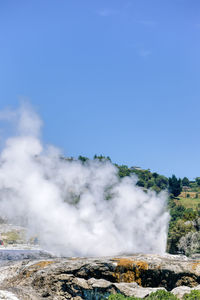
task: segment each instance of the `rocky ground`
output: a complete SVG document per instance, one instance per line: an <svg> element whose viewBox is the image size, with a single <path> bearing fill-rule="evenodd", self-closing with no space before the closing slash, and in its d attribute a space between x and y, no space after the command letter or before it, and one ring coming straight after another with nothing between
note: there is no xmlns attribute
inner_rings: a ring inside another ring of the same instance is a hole
<svg viewBox="0 0 200 300"><path fill-rule="evenodd" d="M52 299L56 300L69 299L74 299L79 300L83 299L94 300L107 299L110 293L120 293L129 296L135 296L143 298L152 292L160 288L168 290L181 297L192 289L200 289L200 260L196 259L189 259L183 256L177 256L167 255L163 256L153 255L133 255L129 256L102 258L59 258L45 257L38 259L32 258L15 261L11 261L5 265L1 266L0 274L0 288L5 291L10 292L21 300ZM13 298L4 298L7 299L15 299Z"/></svg>

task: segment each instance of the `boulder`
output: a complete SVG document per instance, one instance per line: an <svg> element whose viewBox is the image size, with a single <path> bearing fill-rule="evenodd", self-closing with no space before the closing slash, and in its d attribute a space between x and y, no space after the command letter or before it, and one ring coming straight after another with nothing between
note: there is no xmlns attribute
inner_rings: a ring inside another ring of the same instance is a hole
<svg viewBox="0 0 200 300"><path fill-rule="evenodd" d="M192 290L200 290L200 285L196 286L195 288L191 288L188 286L180 286L175 288L171 291L177 298L182 299L183 299L183 298L185 294L189 294Z"/></svg>

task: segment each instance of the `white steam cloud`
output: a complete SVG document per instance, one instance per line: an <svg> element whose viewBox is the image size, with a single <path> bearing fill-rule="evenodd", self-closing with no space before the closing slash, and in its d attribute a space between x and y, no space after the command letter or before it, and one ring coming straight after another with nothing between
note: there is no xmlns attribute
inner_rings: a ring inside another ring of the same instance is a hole
<svg viewBox="0 0 200 300"><path fill-rule="evenodd" d="M23 107L16 112L1 114L0 118L15 119L18 134L6 140L4 148L0 154L0 215L5 217L14 222L26 224L31 234L38 235L42 246L47 249L66 256L97 256L139 252L146 253L165 253L169 214L166 210L166 194L161 192L158 196L153 192L145 192L136 185L136 177L127 178L120 180L117 175L117 170L110 162L91 161L85 164L78 161L67 161L61 158L60 150L51 146L44 146L39 139L40 134L41 120L30 108Z"/></svg>

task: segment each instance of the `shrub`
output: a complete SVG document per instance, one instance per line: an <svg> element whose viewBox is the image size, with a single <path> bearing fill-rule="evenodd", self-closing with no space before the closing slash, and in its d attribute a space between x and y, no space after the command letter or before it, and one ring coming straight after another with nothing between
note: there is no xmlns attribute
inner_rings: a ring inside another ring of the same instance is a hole
<svg viewBox="0 0 200 300"><path fill-rule="evenodd" d="M195 253L200 253L200 232L189 232L179 240L178 247L179 251L180 251L186 255L189 256Z"/></svg>
<svg viewBox="0 0 200 300"><path fill-rule="evenodd" d="M192 231L195 231L195 229L191 222L187 223L184 220L180 219L176 222L173 222L170 224L168 240L168 251L173 254L181 250L178 247L179 241L179 240L188 233ZM183 250L184 249L181 249L182 252ZM182 244L181 247L182 248Z"/></svg>
<svg viewBox="0 0 200 300"><path fill-rule="evenodd" d="M178 300L178 298L174 295L171 293L164 290L159 290L155 292L150 294L146 299L151 300Z"/></svg>
<svg viewBox="0 0 200 300"><path fill-rule="evenodd" d="M178 300L178 298L174 295L171 293L164 290L159 290L155 292L150 294L149 296L144 299L148 300ZM110 295L108 299L109 300L141 300L141 298L131 297L126 297L120 294L115 294L117 295ZM196 300L198 298L185 298L188 299ZM198 299L200 299L199 297Z"/></svg>
<svg viewBox="0 0 200 300"><path fill-rule="evenodd" d="M192 291L188 294L185 294L183 298L185 300L199 300L200 298L200 291L198 290L194 290Z"/></svg>

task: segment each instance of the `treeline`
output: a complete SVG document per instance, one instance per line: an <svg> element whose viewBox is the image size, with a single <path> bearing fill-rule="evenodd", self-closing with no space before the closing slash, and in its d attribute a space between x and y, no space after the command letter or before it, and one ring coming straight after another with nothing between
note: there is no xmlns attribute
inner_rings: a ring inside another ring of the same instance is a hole
<svg viewBox="0 0 200 300"><path fill-rule="evenodd" d="M168 178L155 172L151 172L150 169L144 169L135 166L129 167L126 165L121 165L114 163L113 163L118 169L118 174L120 178L126 177L127 176L136 175L138 179L137 184L139 186L145 189L151 189L157 192L159 192L162 190L168 190L170 194L171 194L176 197L180 194L182 190L182 186L188 184L189 186L189 179L187 183L186 181L186 177L181 180L182 179L177 179L175 175L174 175L170 178ZM100 160L98 161L104 162L108 161L112 163L111 158L108 156L98 155L94 155L93 160ZM79 156L78 159L79 160L83 163L87 163L90 159L86 157L82 156ZM199 182L200 184L200 179Z"/></svg>
<svg viewBox="0 0 200 300"><path fill-rule="evenodd" d="M151 189L159 193L162 190L168 190L172 197L178 197L183 190L189 190L196 192L200 189L200 177L197 177L194 181L190 181L187 177L182 178L178 178L174 175L168 178L168 177L159 174L155 172L151 172L150 169L144 169L135 166L129 167L126 165L121 165L113 163L118 169L118 174L120 178L126 177L127 176L136 175L138 179L137 185L145 189ZM94 155L93 160L97 160L103 162L110 161L108 162L112 163L111 158L108 156L98 155ZM83 163L87 163L90 159L83 156L79 156L78 159ZM73 161L73 158L68 159Z"/></svg>
<svg viewBox="0 0 200 300"><path fill-rule="evenodd" d="M145 170L139 167L129 167L126 165L121 165L114 163L112 164L117 167L118 171L118 176L121 178L128 176L135 175L138 177L137 185L145 189L151 189L157 191L155 192L159 192L162 190L168 189L168 186L169 182L168 178L164 176L157 173L152 173L149 169ZM112 163L111 158L108 156L98 155L94 155L93 160L97 160L101 162L105 162L108 161ZM87 163L90 159L86 157L82 156L79 156L78 159L79 160L83 163Z"/></svg>

